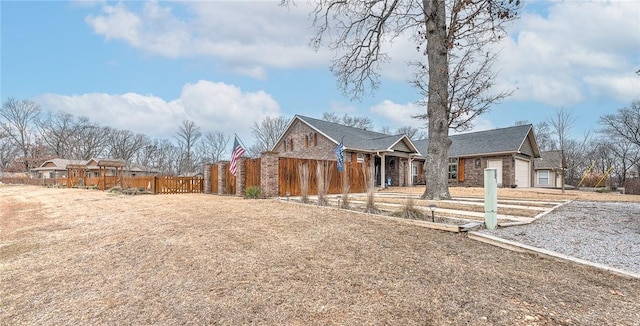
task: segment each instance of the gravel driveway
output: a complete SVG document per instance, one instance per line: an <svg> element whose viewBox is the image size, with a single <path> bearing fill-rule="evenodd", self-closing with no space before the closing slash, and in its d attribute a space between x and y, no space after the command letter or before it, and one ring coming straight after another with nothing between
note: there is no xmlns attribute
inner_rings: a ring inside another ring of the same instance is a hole
<svg viewBox="0 0 640 326"><path fill-rule="evenodd" d="M530 224L521 226L508 227L495 230L483 230L482 232L506 239L572 256L593 262L636 273L640 273L640 203L574 201L564 205Z"/></svg>

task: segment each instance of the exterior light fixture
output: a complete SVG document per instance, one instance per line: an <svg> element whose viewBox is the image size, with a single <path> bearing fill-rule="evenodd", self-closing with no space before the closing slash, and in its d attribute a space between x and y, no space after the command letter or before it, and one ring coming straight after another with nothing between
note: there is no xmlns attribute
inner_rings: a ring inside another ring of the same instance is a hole
<svg viewBox="0 0 640 326"><path fill-rule="evenodd" d="M432 222L436 221L435 220L434 213L437 207L435 204L429 204L428 207L430 209L432 218Z"/></svg>

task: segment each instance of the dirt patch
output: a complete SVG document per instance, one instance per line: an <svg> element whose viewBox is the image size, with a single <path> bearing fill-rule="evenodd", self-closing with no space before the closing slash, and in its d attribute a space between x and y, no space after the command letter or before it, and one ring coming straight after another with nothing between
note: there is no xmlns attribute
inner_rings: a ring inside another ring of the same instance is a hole
<svg viewBox="0 0 640 326"><path fill-rule="evenodd" d="M0 206L2 210L17 201L26 201L33 209L23 206L1 215L2 237L0 245L20 245L30 249L0 258L0 324L205 324L368 324L559 325L605 324L634 325L640 318L640 282L588 268L512 252L470 240L462 235L435 231L406 223L338 210L266 200L247 200L239 198L198 194L141 196L125 196L90 190L57 189L0 186Z"/></svg>

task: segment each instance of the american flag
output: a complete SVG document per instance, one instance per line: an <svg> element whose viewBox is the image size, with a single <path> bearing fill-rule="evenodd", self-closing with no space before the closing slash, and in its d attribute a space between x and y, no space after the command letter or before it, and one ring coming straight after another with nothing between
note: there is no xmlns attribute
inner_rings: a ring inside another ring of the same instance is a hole
<svg viewBox="0 0 640 326"><path fill-rule="evenodd" d="M337 168L338 172L342 172L343 171L344 163L344 147L342 139L341 141L334 150L334 152L337 156L338 161L337 162Z"/></svg>
<svg viewBox="0 0 640 326"><path fill-rule="evenodd" d="M238 140L238 139L237 135L234 140L234 144L229 167L229 171L235 176L237 175L237 163L239 159L246 151L240 144Z"/></svg>

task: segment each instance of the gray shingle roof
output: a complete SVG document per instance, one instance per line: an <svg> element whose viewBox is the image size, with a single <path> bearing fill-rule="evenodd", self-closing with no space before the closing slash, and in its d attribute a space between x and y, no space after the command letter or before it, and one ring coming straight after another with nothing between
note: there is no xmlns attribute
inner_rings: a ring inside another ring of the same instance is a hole
<svg viewBox="0 0 640 326"><path fill-rule="evenodd" d="M308 117L297 115L295 116L335 142L336 144L342 140L345 147L349 149L354 149L372 151L383 151L388 149L406 135L390 135L373 131L352 127L342 125L335 123Z"/></svg>
<svg viewBox="0 0 640 326"><path fill-rule="evenodd" d="M560 169L562 166L562 158L560 149L553 151L549 151L541 152L541 157L534 160L534 166L536 170L541 169Z"/></svg>
<svg viewBox="0 0 640 326"><path fill-rule="evenodd" d="M453 135L449 136L452 141L449 153L450 157L470 156L497 153L501 153L518 152L532 127L529 123L528 125L523 125L497 129ZM423 153L426 153L428 143L427 139L414 141L415 146Z"/></svg>
<svg viewBox="0 0 640 326"><path fill-rule="evenodd" d="M528 135L532 130L532 124L509 127L463 134L451 135L452 144L449 153L450 157L470 156L499 153L515 153L519 152ZM388 149L406 135L390 135L378 132L346 126L318 119L296 115L292 121L298 118L330 139L337 144L342 138L344 146L350 149L373 151L383 151ZM412 141L407 138L408 142L415 146L419 153L423 156L427 153L428 139Z"/></svg>

